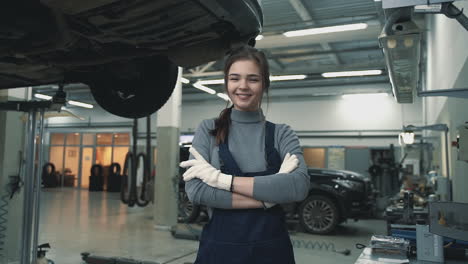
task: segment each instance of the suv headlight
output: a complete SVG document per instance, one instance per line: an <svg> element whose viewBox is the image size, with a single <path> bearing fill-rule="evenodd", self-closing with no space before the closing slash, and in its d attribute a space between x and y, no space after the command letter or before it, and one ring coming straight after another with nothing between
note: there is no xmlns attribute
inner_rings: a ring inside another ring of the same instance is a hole
<svg viewBox="0 0 468 264"><path fill-rule="evenodd" d="M338 184L342 186L343 187L356 191L363 191L364 189L364 184L359 182L343 179L334 179L333 181Z"/></svg>

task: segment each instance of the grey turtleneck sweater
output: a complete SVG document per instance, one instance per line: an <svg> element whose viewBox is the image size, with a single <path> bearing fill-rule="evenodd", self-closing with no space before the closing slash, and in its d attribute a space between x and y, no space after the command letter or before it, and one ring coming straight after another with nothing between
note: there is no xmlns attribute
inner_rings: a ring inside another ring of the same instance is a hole
<svg viewBox="0 0 468 264"><path fill-rule="evenodd" d="M290 127L284 124L276 124L274 144L282 160L287 153L295 154L298 158L300 163L297 169L290 173L285 173L256 177L254 181L253 198L260 201L276 203L285 203L303 200L308 195L310 181L306 166L297 136ZM231 118L232 122L229 131L228 139L230 152L243 173L265 171L267 164L265 157L265 119L261 111L247 112L232 109ZM196 178L186 182L185 189L189 198L193 203L215 208L232 209L232 193L209 186L199 179ZM214 128L214 118L203 121L197 129L193 140L192 145L214 168L220 169L220 164L218 151L219 149L214 136L210 135L210 131Z"/></svg>

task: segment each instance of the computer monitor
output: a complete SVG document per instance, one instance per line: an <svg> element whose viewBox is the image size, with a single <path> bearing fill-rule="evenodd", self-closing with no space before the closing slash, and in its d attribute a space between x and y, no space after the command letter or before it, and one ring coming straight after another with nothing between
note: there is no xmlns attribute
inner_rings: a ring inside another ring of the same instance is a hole
<svg viewBox="0 0 468 264"><path fill-rule="evenodd" d="M429 202L429 231L434 234L453 239L459 240L468 241L468 203L446 202Z"/></svg>
<svg viewBox="0 0 468 264"><path fill-rule="evenodd" d="M192 134L187 134L183 135L180 135L179 139L179 143L180 145L185 144L191 143L193 141L194 135Z"/></svg>

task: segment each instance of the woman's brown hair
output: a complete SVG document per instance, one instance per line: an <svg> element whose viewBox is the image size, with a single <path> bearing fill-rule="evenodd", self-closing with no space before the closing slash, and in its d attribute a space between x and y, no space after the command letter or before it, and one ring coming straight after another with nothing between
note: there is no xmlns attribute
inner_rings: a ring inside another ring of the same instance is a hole
<svg viewBox="0 0 468 264"><path fill-rule="evenodd" d="M257 64L260 69L263 87L263 91L268 95L269 85L270 87L269 71L269 67L267 59L264 53L261 51L249 46L243 46L232 51L227 57L225 61L224 68L224 79L225 89L227 92L227 87L229 71L233 63L240 60L248 60L253 61ZM229 127L231 123L230 115L232 111L233 106L227 107L222 111L217 119L215 119L215 128L209 132L210 134L216 137L216 143L218 144L223 143L228 136L229 132Z"/></svg>

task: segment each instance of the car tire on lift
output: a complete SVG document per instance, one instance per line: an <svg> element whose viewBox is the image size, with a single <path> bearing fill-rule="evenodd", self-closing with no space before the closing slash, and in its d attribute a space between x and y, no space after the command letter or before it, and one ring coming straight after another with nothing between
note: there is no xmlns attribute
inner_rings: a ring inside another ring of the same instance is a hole
<svg viewBox="0 0 468 264"><path fill-rule="evenodd" d="M97 103L105 110L115 115L126 118L139 118L147 116L155 112L165 104L171 95L175 87L178 73L178 67L165 56L155 56L147 58L143 58L133 63L120 62L98 66L93 74L87 74L85 82L90 88L93 96Z"/></svg>
<svg viewBox="0 0 468 264"><path fill-rule="evenodd" d="M321 195L311 195L305 200L301 204L299 208L299 216L300 224L307 232L317 234L327 234L333 232L339 221L339 211L337 205L332 200L325 196Z"/></svg>

